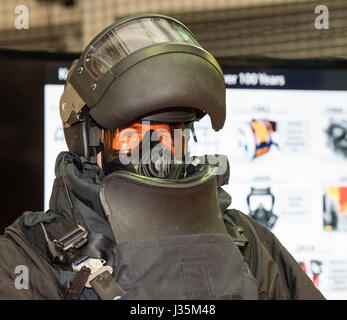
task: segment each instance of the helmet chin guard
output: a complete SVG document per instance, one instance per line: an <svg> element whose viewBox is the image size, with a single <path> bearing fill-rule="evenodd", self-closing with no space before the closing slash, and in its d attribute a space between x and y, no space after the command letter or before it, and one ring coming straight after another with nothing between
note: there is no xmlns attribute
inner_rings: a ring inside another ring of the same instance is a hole
<svg viewBox="0 0 347 320"><path fill-rule="evenodd" d="M227 234L218 202L216 168L205 166L201 171L192 176L176 181L146 177L125 171L117 171L107 176L103 181L100 188L100 194L101 202L116 239L117 243L137 240L141 240L188 234Z"/></svg>

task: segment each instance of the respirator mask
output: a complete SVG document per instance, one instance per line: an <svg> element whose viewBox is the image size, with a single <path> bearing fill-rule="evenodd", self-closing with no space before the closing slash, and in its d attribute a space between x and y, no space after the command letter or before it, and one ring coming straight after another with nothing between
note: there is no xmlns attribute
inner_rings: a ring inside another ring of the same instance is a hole
<svg viewBox="0 0 347 320"><path fill-rule="evenodd" d="M247 203L249 210L249 215L258 222L270 229L274 227L278 217L273 212L274 203L275 199L273 194L271 192L270 188L253 188L252 186L251 191L247 197Z"/></svg>
<svg viewBox="0 0 347 320"><path fill-rule="evenodd" d="M124 169L131 172L145 176L150 177L172 179L178 179L184 175L186 166L185 160L188 156L188 144L191 128L191 126L183 123L176 123L172 124L164 123L156 123L149 121L141 121L132 123L114 130L108 130L106 129L102 131L102 139L104 147L102 154L102 165L106 176L116 170Z"/></svg>
<svg viewBox="0 0 347 320"><path fill-rule="evenodd" d="M342 121L338 122L332 122L329 126L327 130L327 133L329 141L334 149L336 151L342 154L346 157L347 157L347 121Z"/></svg>

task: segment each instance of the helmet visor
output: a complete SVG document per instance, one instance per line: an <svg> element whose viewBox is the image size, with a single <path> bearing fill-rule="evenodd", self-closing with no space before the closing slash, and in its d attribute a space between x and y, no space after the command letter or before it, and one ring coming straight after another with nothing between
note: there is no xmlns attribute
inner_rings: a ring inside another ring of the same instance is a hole
<svg viewBox="0 0 347 320"><path fill-rule="evenodd" d="M158 43L169 42L181 42L200 46L192 34L182 25L174 20L157 17L144 17L126 22L116 26L109 30L97 40L94 44L90 46L90 50L87 55L86 62L87 67L95 77L99 77L107 72L121 60L133 52L138 50Z"/></svg>

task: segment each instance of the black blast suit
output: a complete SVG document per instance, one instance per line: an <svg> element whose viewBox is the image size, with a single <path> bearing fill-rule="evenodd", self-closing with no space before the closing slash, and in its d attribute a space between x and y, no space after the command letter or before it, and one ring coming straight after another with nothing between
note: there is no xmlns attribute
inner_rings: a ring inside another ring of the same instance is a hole
<svg viewBox="0 0 347 320"><path fill-rule="evenodd" d="M76 274L71 268L53 265L47 254L47 244L39 222L48 222L59 217L71 218L70 207L64 184L69 188L71 200L80 215L80 222L90 233L90 237L98 243L103 256L109 265L115 265L117 259L114 248L116 245L112 230L105 217L100 200L99 191L100 182L104 177L102 172L97 165L84 162L79 158L71 153L61 153L57 158L55 171L56 177L50 202L50 209L46 212L25 212L12 225L8 227L0 238L0 299L64 299L70 283L75 278ZM236 210L227 209L231 202L231 197L218 185L219 205L228 231L232 232L230 226L234 224L243 228L243 236L248 240L247 248L240 249L241 255L256 281L256 299L325 299L296 261L271 232L248 216ZM27 266L29 273L29 289L16 289L15 284L16 277L15 268L19 265ZM80 299L98 299L98 296L92 288L84 288ZM62 161L64 155L66 164L64 169ZM228 279L232 280L232 275L223 275Z"/></svg>

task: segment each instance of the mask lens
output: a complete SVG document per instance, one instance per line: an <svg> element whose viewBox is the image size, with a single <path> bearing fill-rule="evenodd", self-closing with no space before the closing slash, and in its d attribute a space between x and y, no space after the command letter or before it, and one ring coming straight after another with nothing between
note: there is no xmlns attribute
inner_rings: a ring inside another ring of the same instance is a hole
<svg viewBox="0 0 347 320"><path fill-rule="evenodd" d="M172 155L176 155L180 158L184 156L186 145L186 138L187 132L184 130L185 126L183 123L177 124L169 124L165 123L159 124L152 124L148 123L135 123L129 126L125 126L115 130L103 130L103 141L105 149L109 152L114 154L125 153L129 154L133 150L139 146L148 132L150 132L151 142L157 142L164 146L171 151ZM152 146L150 142L148 146ZM144 145L141 145L143 150Z"/></svg>
<svg viewBox="0 0 347 320"><path fill-rule="evenodd" d="M332 128L331 133L332 137L335 139L342 138L345 134L345 130L340 126L336 125Z"/></svg>
<svg viewBox="0 0 347 320"><path fill-rule="evenodd" d="M260 206L261 205L265 210L270 211L272 210L272 199L271 195L254 195L256 196L251 196L249 200L249 208L252 212L253 211L257 210Z"/></svg>
<svg viewBox="0 0 347 320"><path fill-rule="evenodd" d="M112 142L112 147L111 151L119 152L124 153L128 153L139 145L142 140L143 135L148 131L146 128L142 128L141 124L136 123L130 127L120 128L118 131L117 129Z"/></svg>

